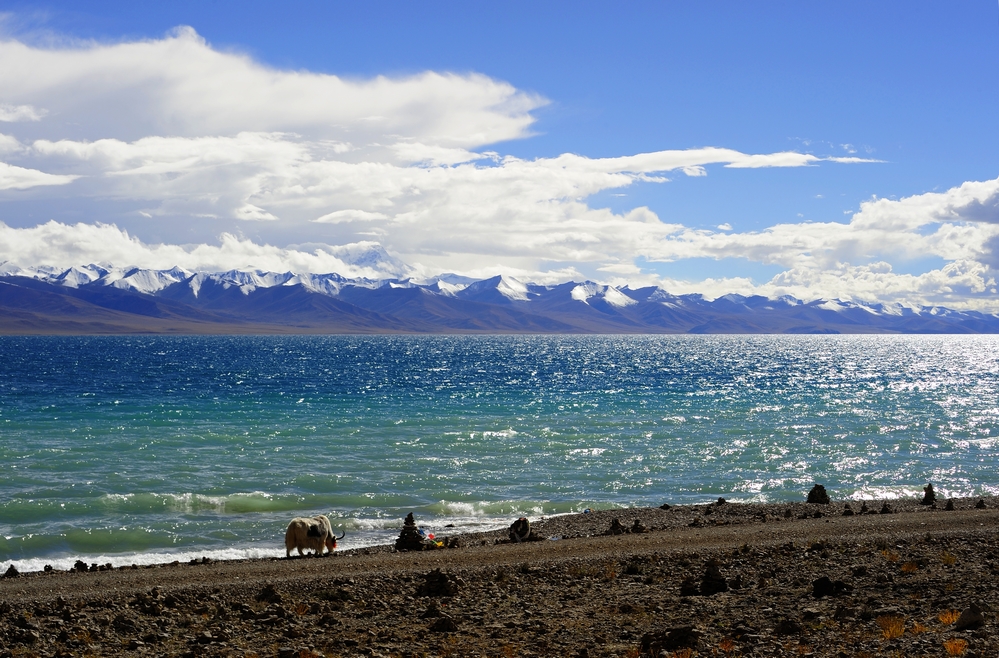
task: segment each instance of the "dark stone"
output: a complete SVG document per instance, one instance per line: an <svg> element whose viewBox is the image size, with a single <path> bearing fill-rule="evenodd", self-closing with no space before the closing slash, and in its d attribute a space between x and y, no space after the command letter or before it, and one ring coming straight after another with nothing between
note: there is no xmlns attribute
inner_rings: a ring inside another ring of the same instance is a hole
<svg viewBox="0 0 999 658"><path fill-rule="evenodd" d="M945 508L946 511L954 511L955 507L953 499L948 499Z"/></svg>
<svg viewBox="0 0 999 658"><path fill-rule="evenodd" d="M827 596L837 596L848 590L853 589L850 585L841 580L832 581L826 575L813 581L813 597L820 598Z"/></svg>
<svg viewBox="0 0 999 658"><path fill-rule="evenodd" d="M658 507L663 510L667 510L671 509L671 506L669 504L665 503Z"/></svg>
<svg viewBox="0 0 999 658"><path fill-rule="evenodd" d="M720 570L720 563L716 560L709 560L705 566L705 570L700 583L700 594L708 596L723 592L728 591L728 585L726 580Z"/></svg>
<svg viewBox="0 0 999 658"><path fill-rule="evenodd" d="M802 627L795 621L786 619L778 623L774 630L774 634L779 636L796 635L800 634L802 631Z"/></svg>
<svg viewBox="0 0 999 658"><path fill-rule="evenodd" d="M982 627L986 621L981 609L974 603L963 611L958 619L955 623L956 630L965 630L976 629Z"/></svg>
<svg viewBox="0 0 999 658"><path fill-rule="evenodd" d="M271 584L267 583L256 596L255 600L259 602L263 602L277 604L281 603L282 597L280 593L276 591L275 587Z"/></svg>
<svg viewBox="0 0 999 658"><path fill-rule="evenodd" d="M699 589L697 580L692 576L688 576L681 582L680 589L680 596L693 596L699 594Z"/></svg>
<svg viewBox="0 0 999 658"><path fill-rule="evenodd" d="M726 504L727 502L723 497L719 497L716 504L720 506Z"/></svg>
<svg viewBox="0 0 999 658"><path fill-rule="evenodd" d="M936 500L936 495L932 483L928 483L923 489L924 495L920 503L922 505L934 505Z"/></svg>
<svg viewBox="0 0 999 658"><path fill-rule="evenodd" d="M74 565L74 570L78 572L84 572L88 571L88 565L81 560L77 560Z"/></svg>
<svg viewBox="0 0 999 658"><path fill-rule="evenodd" d="M628 528L621 523L618 518L613 519L609 529L605 534L612 535L616 535L625 534L629 532Z"/></svg>
<svg viewBox="0 0 999 658"><path fill-rule="evenodd" d="M663 631L645 634L642 638L641 647L641 655L658 656L664 652L671 652L683 649L696 649L702 634L692 626L670 628Z"/></svg>
<svg viewBox="0 0 999 658"><path fill-rule="evenodd" d="M879 513L882 514L892 514L893 512L892 508L890 506L886 500L883 504L881 509Z"/></svg>
<svg viewBox="0 0 999 658"><path fill-rule="evenodd" d="M842 513L843 516L853 516L855 513L850 504L846 503L844 507L844 509Z"/></svg>
<svg viewBox="0 0 999 658"><path fill-rule="evenodd" d="M630 531L638 534L647 533L648 529L639 519L635 519L632 527Z"/></svg>
<svg viewBox="0 0 999 658"><path fill-rule="evenodd" d="M458 631L458 626L454 619L448 616L441 616L434 622L433 622L429 628L430 631L440 633L448 633Z"/></svg>
<svg viewBox="0 0 999 658"><path fill-rule="evenodd" d="M457 578L443 572L439 567L424 576L424 581L417 590L416 596L440 597L445 596L447 597L454 596L458 593L460 583Z"/></svg>
<svg viewBox="0 0 999 658"><path fill-rule="evenodd" d="M8 569L5 573L3 577L6 578L16 578L20 576L18 571L12 563Z"/></svg>
<svg viewBox="0 0 999 658"><path fill-rule="evenodd" d="M975 506L976 509L986 509L987 507L986 503L985 503L984 499L980 498L977 502Z"/></svg>
<svg viewBox="0 0 999 658"><path fill-rule="evenodd" d="M819 484L815 484L808 494L807 499L807 503L814 504L820 504L827 505L831 502L828 494L824 486Z"/></svg>
<svg viewBox="0 0 999 658"><path fill-rule="evenodd" d="M866 501L863 501L861 506L860 513L863 514L869 513L869 509Z"/></svg>

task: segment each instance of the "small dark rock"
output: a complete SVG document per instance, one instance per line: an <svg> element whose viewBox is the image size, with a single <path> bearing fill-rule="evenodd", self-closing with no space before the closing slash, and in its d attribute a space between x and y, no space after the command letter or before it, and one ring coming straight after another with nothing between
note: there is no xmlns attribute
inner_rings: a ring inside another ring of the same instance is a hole
<svg viewBox="0 0 999 658"><path fill-rule="evenodd" d="M882 514L892 514L893 512L892 508L890 506L887 501L884 501L884 502L881 509L879 513Z"/></svg>
<svg viewBox="0 0 999 658"><path fill-rule="evenodd" d="M719 497L716 503L716 504L720 506L726 504L727 502L723 497Z"/></svg>
<svg viewBox="0 0 999 658"><path fill-rule="evenodd" d="M815 484L808 494L807 498L807 502L811 504L822 504L827 505L831 502L828 494L824 486L819 484Z"/></svg>
<svg viewBox="0 0 999 658"><path fill-rule="evenodd" d="M616 535L625 534L629 532L628 528L621 523L619 519L616 518L612 520L609 530L604 534L611 535Z"/></svg>
<svg viewBox="0 0 999 658"><path fill-rule="evenodd" d="M860 514L864 514L869 513L869 509L866 501L862 501L862 505L860 510Z"/></svg>
<svg viewBox="0 0 999 658"><path fill-rule="evenodd" d="M927 506L935 504L936 496L932 483L928 483L923 489L924 495L920 503L921 505L925 505Z"/></svg>
<svg viewBox="0 0 999 658"><path fill-rule="evenodd" d="M446 596L447 597L455 596L459 592L460 581L455 577L449 574L442 572L439 567L424 576L424 583L421 584L416 593L417 596L438 597Z"/></svg>
<svg viewBox="0 0 999 658"><path fill-rule="evenodd" d="M16 578L20 576L20 574L13 564L11 564L8 569L5 573L3 577L6 578Z"/></svg>
<svg viewBox="0 0 999 658"><path fill-rule="evenodd" d="M714 559L707 562L705 566L705 570L700 583L700 594L708 596L723 592L728 591L728 585L726 580L720 570L720 563Z"/></svg>
<svg viewBox="0 0 999 658"><path fill-rule="evenodd" d="M985 503L984 499L980 498L975 505L976 510L977 509L986 509L987 507L986 503Z"/></svg>
<svg viewBox="0 0 999 658"><path fill-rule="evenodd" d="M796 635L800 634L802 631L802 627L797 622L787 619L778 623L774 630L774 634L779 636Z"/></svg>
<svg viewBox="0 0 999 658"><path fill-rule="evenodd" d="M632 526L630 531L637 534L648 533L648 528L642 523L640 519L635 519Z"/></svg>
<svg viewBox="0 0 999 658"><path fill-rule="evenodd" d="M979 606L973 603L963 611L958 619L955 623L956 630L966 630L979 628L985 624L985 618L982 611Z"/></svg>
<svg viewBox="0 0 999 658"><path fill-rule="evenodd" d="M255 601L278 604L282 602L282 597L280 593L276 591L275 587L271 584L267 583L255 597Z"/></svg>
<svg viewBox="0 0 999 658"><path fill-rule="evenodd" d="M844 509L842 513L843 516L853 516L855 513L850 504L846 503L844 507Z"/></svg>
<svg viewBox="0 0 999 658"><path fill-rule="evenodd" d="M845 591L853 588L842 580L833 581L826 576L823 576L813 581L813 597L820 598L827 596L837 596Z"/></svg>
<svg viewBox="0 0 999 658"><path fill-rule="evenodd" d="M680 589L680 596L694 596L699 594L699 588L697 580L692 576L688 576L681 582Z"/></svg>
<svg viewBox="0 0 999 658"><path fill-rule="evenodd" d="M448 616L440 616L429 628L430 631L440 633L448 633L458 631L458 626L455 620Z"/></svg>
<svg viewBox="0 0 999 658"><path fill-rule="evenodd" d="M945 506L945 510L948 511L954 511L955 509L955 505L953 499L948 499L948 500Z"/></svg>
<svg viewBox="0 0 999 658"><path fill-rule="evenodd" d="M656 633L647 633L641 639L641 655L659 656L662 652L671 652L683 649L696 649L702 634L692 626L670 628Z"/></svg>
<svg viewBox="0 0 999 658"><path fill-rule="evenodd" d="M658 507L663 510L667 510L671 509L671 506L669 504L665 503Z"/></svg>

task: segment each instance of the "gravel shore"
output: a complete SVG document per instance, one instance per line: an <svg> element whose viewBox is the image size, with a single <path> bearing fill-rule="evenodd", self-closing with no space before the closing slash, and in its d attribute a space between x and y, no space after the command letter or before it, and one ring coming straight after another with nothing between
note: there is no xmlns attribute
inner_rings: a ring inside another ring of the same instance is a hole
<svg viewBox="0 0 999 658"><path fill-rule="evenodd" d="M953 509L897 500L857 502L823 504L714 504L604 511L548 518L532 524L532 541L511 544L504 532L444 537L453 548L403 552L387 546L339 552L326 557L170 564L136 568L10 573L0 579L0 656L471 656L764 656L909 657L962 655L970 658L999 657L999 499L953 499ZM607 534L616 518L630 532Z"/></svg>

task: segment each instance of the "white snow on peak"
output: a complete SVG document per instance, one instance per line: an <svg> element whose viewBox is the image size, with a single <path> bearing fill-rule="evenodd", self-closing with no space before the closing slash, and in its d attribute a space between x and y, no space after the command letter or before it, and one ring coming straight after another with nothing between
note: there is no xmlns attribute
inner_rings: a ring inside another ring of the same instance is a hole
<svg viewBox="0 0 999 658"><path fill-rule="evenodd" d="M109 274L110 270L92 264L80 267L75 266L61 273L55 277L55 282L67 287L76 288L82 285L91 283Z"/></svg>
<svg viewBox="0 0 999 658"><path fill-rule="evenodd" d="M600 286L591 282L584 283L574 287L571 292L571 298L577 301L588 304L589 298L595 296L599 293Z"/></svg>
<svg viewBox="0 0 999 658"><path fill-rule="evenodd" d="M830 311L837 312L843 312L849 308L845 305L844 305L837 300L828 300L816 306L817 308Z"/></svg>
<svg viewBox="0 0 999 658"><path fill-rule="evenodd" d="M607 303L613 306L621 308L637 304L638 302L625 294L617 288L608 285L604 292L604 298Z"/></svg>
<svg viewBox="0 0 999 658"><path fill-rule="evenodd" d="M571 292L572 299L588 304L591 298L602 298L606 303L619 308L637 304L638 302L625 294L618 289L611 286L604 286L588 281L574 287Z"/></svg>
<svg viewBox="0 0 999 658"><path fill-rule="evenodd" d="M439 294L451 297L455 296L456 293L466 288L468 284L455 284L449 283L443 280L437 280L434 285L427 287L432 290L433 290Z"/></svg>
<svg viewBox="0 0 999 658"><path fill-rule="evenodd" d="M508 277L504 275L500 277L496 287L497 291L506 298L516 301L528 301L529 299L527 286L516 279L512 277Z"/></svg>
<svg viewBox="0 0 999 658"><path fill-rule="evenodd" d="M180 267L175 267L169 270L145 270L134 268L126 272L116 270L103 277L102 283L118 288L134 290L141 293L153 294L169 286L192 277L192 273Z"/></svg>

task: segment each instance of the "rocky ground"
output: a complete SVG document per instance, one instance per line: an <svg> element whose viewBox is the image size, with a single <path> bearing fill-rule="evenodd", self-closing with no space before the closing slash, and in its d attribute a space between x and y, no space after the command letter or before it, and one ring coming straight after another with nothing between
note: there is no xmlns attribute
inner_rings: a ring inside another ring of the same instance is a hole
<svg viewBox="0 0 999 658"><path fill-rule="evenodd" d="M453 548L400 552L390 546L339 552L331 557L157 565L152 567L23 574L0 578L0 656L498 656L841 656L846 657L999 656L999 499L955 499L953 509L920 505L918 501L891 501L882 515L883 501L851 504L853 515L843 515L845 503L752 505L729 503L608 511L551 518L534 524L531 541L510 544L504 533L451 536ZM648 531L605 535L615 518L625 528Z"/></svg>

